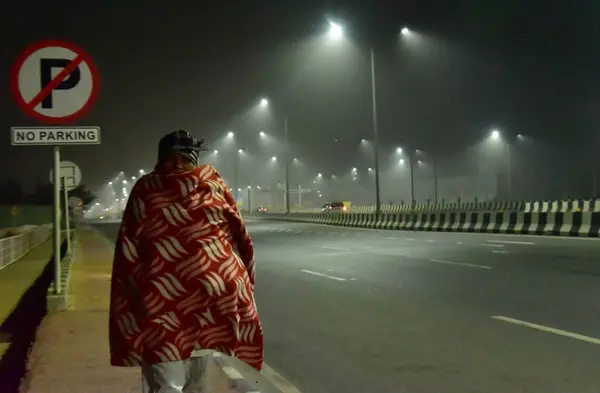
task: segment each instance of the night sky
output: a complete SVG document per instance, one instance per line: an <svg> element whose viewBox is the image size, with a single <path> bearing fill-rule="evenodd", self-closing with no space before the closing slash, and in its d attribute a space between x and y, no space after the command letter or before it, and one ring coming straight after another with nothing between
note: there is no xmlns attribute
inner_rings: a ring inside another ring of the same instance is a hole
<svg viewBox="0 0 600 393"><path fill-rule="evenodd" d="M113 7L96 2L11 2L0 15L3 30L0 77L0 121L6 135L0 153L4 166L2 177L20 177L28 186L38 179L46 179L51 161L51 148L10 147L9 126L39 125L25 116L14 103L9 89L10 69L20 52L35 41L52 38L71 40L89 51L102 73L102 92L97 104L78 125L99 125L102 129L102 145L63 149L63 158L77 162L83 170L84 182L92 188L107 181L120 171L133 172L154 166L158 138L173 129L184 128L211 144L231 128L240 132L258 128L280 134L283 115L288 114L293 151L315 166L331 173L349 168L359 139L371 137L371 112L369 48L376 50L380 136L383 146L414 146L440 155L455 154L483 138L494 126L511 135L522 133L548 147L544 154L556 155L555 166L563 168L565 177L595 162L600 105L597 92L600 79L600 2L514 1L510 0L400 1L251 1L223 2L147 2L145 7L116 2ZM334 47L324 41L329 19L345 26L346 46ZM272 102L270 119L248 120L248 109L265 95ZM400 43L399 30L406 25L419 34L419 43Z"/></svg>

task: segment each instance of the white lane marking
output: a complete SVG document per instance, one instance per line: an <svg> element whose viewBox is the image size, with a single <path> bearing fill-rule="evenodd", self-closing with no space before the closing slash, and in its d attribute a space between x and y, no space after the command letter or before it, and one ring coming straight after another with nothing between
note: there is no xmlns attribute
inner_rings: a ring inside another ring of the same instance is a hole
<svg viewBox="0 0 600 393"><path fill-rule="evenodd" d="M514 324L527 327L538 330L579 340L587 342L594 344L600 344L600 339L595 338L550 327L507 317L503 316L491 316L492 319L494 319Z"/></svg>
<svg viewBox="0 0 600 393"><path fill-rule="evenodd" d="M500 243L509 244L528 245L535 245L535 243L533 242L518 241L500 240L487 240L487 242L492 243Z"/></svg>
<svg viewBox="0 0 600 393"><path fill-rule="evenodd" d="M492 267L491 266L483 265L479 265L464 263L448 261L444 260L434 259L428 259L429 262L445 264L460 266L476 268L487 269L492 269Z"/></svg>
<svg viewBox="0 0 600 393"><path fill-rule="evenodd" d="M283 393L301 393L300 390L295 387L280 374L278 373L265 363L261 372L261 374Z"/></svg>
<svg viewBox="0 0 600 393"><path fill-rule="evenodd" d="M344 278L333 276L327 275L322 273L301 269L303 270L299 270L304 273L313 275L326 278L337 281L346 281L346 279Z"/></svg>
<svg viewBox="0 0 600 393"><path fill-rule="evenodd" d="M507 254L510 252L503 250L493 250L492 253L503 254Z"/></svg>
<svg viewBox="0 0 600 393"><path fill-rule="evenodd" d="M456 244L458 245L462 245L464 243L462 242L457 242Z"/></svg>
<svg viewBox="0 0 600 393"><path fill-rule="evenodd" d="M285 378L280 374L278 373L267 364L263 362L263 369L261 373L264 377L281 390L282 393L302 393L294 386ZM92 227L90 228L95 231L113 250L114 248L114 243L109 240L104 233Z"/></svg>
<svg viewBox="0 0 600 393"><path fill-rule="evenodd" d="M417 239L411 238L405 238L405 240L410 241L414 241Z"/></svg>
<svg viewBox="0 0 600 393"><path fill-rule="evenodd" d="M386 237L386 239L391 240L396 240L396 238L394 237Z"/></svg>
<svg viewBox="0 0 600 393"><path fill-rule="evenodd" d="M432 243L433 243L436 241L432 239L426 239L425 242Z"/></svg>
<svg viewBox="0 0 600 393"><path fill-rule="evenodd" d="M328 249L340 251L351 251L351 249L347 248L332 246L325 246L325 245L321 247L324 249Z"/></svg>
<svg viewBox="0 0 600 393"><path fill-rule="evenodd" d="M326 252L314 254L307 254L302 257L306 258L317 258L326 257L348 255L349 251L333 251L329 252Z"/></svg>
<svg viewBox="0 0 600 393"><path fill-rule="evenodd" d="M505 246L501 244L487 244L483 243L485 244L477 244L481 246L494 247L501 248Z"/></svg>

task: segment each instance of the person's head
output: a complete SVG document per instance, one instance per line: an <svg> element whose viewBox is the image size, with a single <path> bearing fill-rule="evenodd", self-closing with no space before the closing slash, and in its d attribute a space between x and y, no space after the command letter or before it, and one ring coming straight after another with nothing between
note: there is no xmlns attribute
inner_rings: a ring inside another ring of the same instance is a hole
<svg viewBox="0 0 600 393"><path fill-rule="evenodd" d="M172 132L166 135L160 140L158 150L158 165L168 171L173 170L190 170L198 166L199 162L199 152L205 150L203 144L203 140L196 140L187 132L181 129Z"/></svg>

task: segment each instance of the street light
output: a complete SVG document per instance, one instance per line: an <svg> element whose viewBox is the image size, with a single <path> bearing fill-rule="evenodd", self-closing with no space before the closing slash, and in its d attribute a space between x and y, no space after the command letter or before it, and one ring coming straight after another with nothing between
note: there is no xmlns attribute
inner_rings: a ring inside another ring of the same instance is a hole
<svg viewBox="0 0 600 393"><path fill-rule="evenodd" d="M107 185L112 186L113 184L113 182L111 181L107 183L109 184Z"/></svg>
<svg viewBox="0 0 600 393"><path fill-rule="evenodd" d="M506 161L507 181L508 195L509 199L512 198L512 173L511 152L511 148L510 141L507 140L505 143L506 153ZM501 141L501 135L499 130L495 129L490 132L490 138L494 141Z"/></svg>
<svg viewBox="0 0 600 393"><path fill-rule="evenodd" d="M277 158L278 157L274 156L271 158L271 162L272 160L273 162L277 160Z"/></svg>
<svg viewBox="0 0 600 393"><path fill-rule="evenodd" d="M340 40L343 36L343 28L338 24L331 22L330 23L328 34L329 37L335 40Z"/></svg>
<svg viewBox="0 0 600 393"><path fill-rule="evenodd" d="M264 107L268 106L268 99L264 98L262 98L260 102L260 106L264 108Z"/></svg>
<svg viewBox="0 0 600 393"><path fill-rule="evenodd" d="M375 179L376 214L379 215L381 211L380 184L379 157L379 146L378 123L377 111L376 90L376 80L375 57L374 49L371 46L370 51L371 85L372 111L372 122L373 144ZM338 25L334 23L330 23L329 36L335 39L339 39L343 37L343 29Z"/></svg>
<svg viewBox="0 0 600 393"><path fill-rule="evenodd" d="M408 36L406 35L410 34L410 30L407 27L403 27L401 30L401 34L404 36Z"/></svg>
<svg viewBox="0 0 600 393"><path fill-rule="evenodd" d="M238 149L238 153L241 154L243 153L243 149Z"/></svg>
<svg viewBox="0 0 600 393"><path fill-rule="evenodd" d="M259 136L261 137L265 137L266 136L265 132L261 131L260 130Z"/></svg>
<svg viewBox="0 0 600 393"><path fill-rule="evenodd" d="M234 133L233 131L229 131L227 134L227 137L231 139L232 138L234 137Z"/></svg>

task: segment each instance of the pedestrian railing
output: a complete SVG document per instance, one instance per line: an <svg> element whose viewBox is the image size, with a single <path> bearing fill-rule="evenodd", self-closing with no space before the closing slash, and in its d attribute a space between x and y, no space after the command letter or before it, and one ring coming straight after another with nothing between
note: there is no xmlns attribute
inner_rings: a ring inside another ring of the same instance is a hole
<svg viewBox="0 0 600 393"><path fill-rule="evenodd" d="M39 226L26 228L23 232L12 235L10 231L4 234L5 237L0 239L0 269L2 269L21 258L31 250L49 238L51 231L51 227L47 225Z"/></svg>

